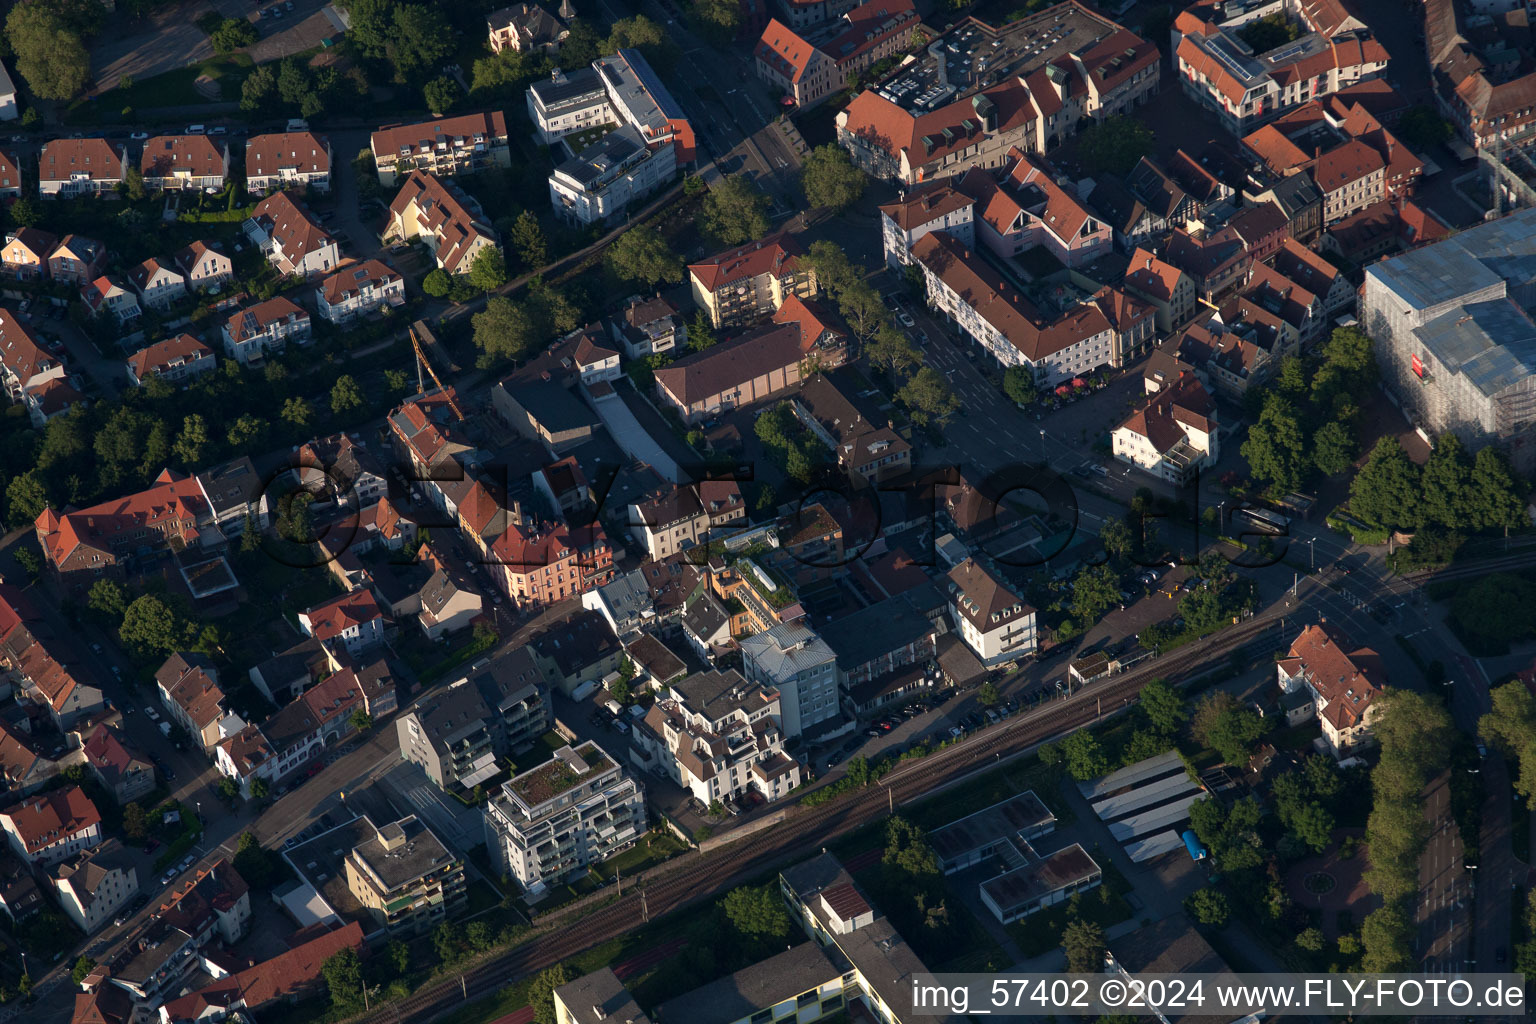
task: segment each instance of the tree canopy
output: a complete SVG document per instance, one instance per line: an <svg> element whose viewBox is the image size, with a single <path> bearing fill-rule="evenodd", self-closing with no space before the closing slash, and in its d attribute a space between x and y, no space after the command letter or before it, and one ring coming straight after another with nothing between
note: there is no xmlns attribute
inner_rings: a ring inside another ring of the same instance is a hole
<svg viewBox="0 0 1536 1024"><path fill-rule="evenodd" d="M82 90L90 75L90 57L79 33L50 0L25 0L11 9L5 23L5 36L15 60L15 69L23 78L34 95L41 99L64 101L72 99Z"/></svg>
<svg viewBox="0 0 1536 1024"><path fill-rule="evenodd" d="M661 284L681 281L684 273L683 261L671 248L657 229L646 225L638 225L622 233L608 250L606 257L609 266L620 279L648 288Z"/></svg>
<svg viewBox="0 0 1536 1024"><path fill-rule="evenodd" d="M738 173L722 177L705 195L701 208L700 221L705 230L720 243L728 246L737 245L766 236L770 226L768 211L770 203L768 196L758 190L746 175Z"/></svg>
<svg viewBox="0 0 1536 1024"><path fill-rule="evenodd" d="M504 296L494 295L487 300L485 309L471 317L474 341L483 361L493 361L505 359L518 360L527 356L538 342L535 320L525 302L516 302Z"/></svg>
<svg viewBox="0 0 1536 1024"><path fill-rule="evenodd" d="M921 422L943 424L961 409L960 401L942 374L935 367L923 366L897 393L897 398L913 413L913 418Z"/></svg>
<svg viewBox="0 0 1536 1024"><path fill-rule="evenodd" d="M1142 157L1149 155L1154 149L1152 131L1138 119L1116 114L1096 122L1083 133L1079 151L1086 166L1092 171L1121 175L1128 173Z"/></svg>
<svg viewBox="0 0 1536 1024"><path fill-rule="evenodd" d="M811 207L826 207L836 212L846 209L861 197L868 182L867 175L853 164L847 150L833 143L826 143L812 150L803 161L801 169L801 186Z"/></svg>
<svg viewBox="0 0 1536 1024"><path fill-rule="evenodd" d="M729 891L720 903L728 920L738 933L749 938L782 938L789 933L790 923L783 900L774 885L741 886Z"/></svg>

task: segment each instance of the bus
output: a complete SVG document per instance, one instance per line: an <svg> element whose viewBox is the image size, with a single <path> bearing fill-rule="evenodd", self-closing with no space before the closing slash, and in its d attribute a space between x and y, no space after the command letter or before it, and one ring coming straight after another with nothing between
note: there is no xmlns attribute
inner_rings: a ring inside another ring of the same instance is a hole
<svg viewBox="0 0 1536 1024"><path fill-rule="evenodd" d="M1288 533L1291 520L1285 516L1265 508L1238 508L1232 512L1231 518L1242 526L1271 535L1284 535Z"/></svg>

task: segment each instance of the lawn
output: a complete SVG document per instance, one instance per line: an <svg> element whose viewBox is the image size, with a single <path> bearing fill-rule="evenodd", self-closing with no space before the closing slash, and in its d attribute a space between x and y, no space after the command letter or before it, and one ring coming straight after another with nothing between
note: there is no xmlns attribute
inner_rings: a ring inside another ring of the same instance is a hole
<svg viewBox="0 0 1536 1024"><path fill-rule="evenodd" d="M1077 894L1067 901L1037 912L1006 926L1008 933L1026 957L1039 956L1060 945L1060 936L1067 923L1077 917L1096 923L1105 929L1131 918L1134 912L1124 898L1124 893L1130 889L1129 883L1109 862L1107 857L1100 855L1094 858L1103 866L1103 883L1097 889Z"/></svg>
<svg viewBox="0 0 1536 1024"><path fill-rule="evenodd" d="M688 849L687 845L666 829L659 829L645 835L630 849L594 867L595 873L606 880L613 878L615 874L632 876L655 864L660 863Z"/></svg>
<svg viewBox="0 0 1536 1024"><path fill-rule="evenodd" d="M77 102L71 109L71 115L83 109L94 109L106 121L122 120L120 112L127 107L137 112L156 107L191 106L239 100L242 83L255 67L250 57L242 53L211 59L201 64L179 69L134 82L125 89L120 87L109 90L94 100ZM209 100L194 87L194 82L204 74L219 84L222 96L217 100Z"/></svg>

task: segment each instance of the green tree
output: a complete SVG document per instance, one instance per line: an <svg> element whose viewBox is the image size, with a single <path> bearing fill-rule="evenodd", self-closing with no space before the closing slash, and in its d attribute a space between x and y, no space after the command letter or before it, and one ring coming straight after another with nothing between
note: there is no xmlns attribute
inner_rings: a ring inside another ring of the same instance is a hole
<svg viewBox="0 0 1536 1024"><path fill-rule="evenodd" d="M259 801L265 801L270 795L270 787L265 778L258 776L253 778L249 786L250 793L253 799Z"/></svg>
<svg viewBox="0 0 1536 1024"><path fill-rule="evenodd" d="M1279 394L1271 394L1266 401L1258 422L1251 426L1240 451L1255 478L1269 483L1280 491L1291 491L1300 486L1308 459L1304 435L1294 407Z"/></svg>
<svg viewBox="0 0 1536 1024"><path fill-rule="evenodd" d="M312 420L314 412L312 404L305 398L298 396L292 396L285 401L280 414L283 421L297 428L301 429L308 425Z"/></svg>
<svg viewBox="0 0 1536 1024"><path fill-rule="evenodd" d="M895 395L912 413L914 417L923 421L941 424L945 423L961 409L960 401L941 373L933 367L923 366Z"/></svg>
<svg viewBox="0 0 1536 1024"><path fill-rule="evenodd" d="M404 369L386 369L385 374L386 389L392 394L403 394L409 391L411 386L409 376Z"/></svg>
<svg viewBox="0 0 1536 1024"><path fill-rule="evenodd" d="M1254 710L1239 704L1236 698L1226 691L1216 690L1207 694L1196 708L1191 725L1192 734L1197 741L1217 751L1227 763L1236 766L1245 766L1255 744L1266 732L1266 722Z"/></svg>
<svg viewBox="0 0 1536 1024"><path fill-rule="evenodd" d="M271 64L262 64L255 67L242 83L241 90L240 105L243 112L253 115L260 115L272 112L279 98L276 73Z"/></svg>
<svg viewBox="0 0 1536 1024"><path fill-rule="evenodd" d="M537 219L531 212L524 210L514 221L510 234L510 245L517 253L524 268L531 271L539 270L545 265L547 256L547 246L543 230Z"/></svg>
<svg viewBox="0 0 1536 1024"><path fill-rule="evenodd" d="M1279 47L1298 38L1299 30L1284 12L1277 12L1247 23L1237 33L1257 53L1264 53Z"/></svg>
<svg viewBox="0 0 1536 1024"><path fill-rule="evenodd" d="M702 309L697 311L687 327L688 348L694 352L701 352L718 343L719 339L713 328L709 315Z"/></svg>
<svg viewBox="0 0 1536 1024"><path fill-rule="evenodd" d="M1029 406L1038 400L1038 390L1033 371L1027 367L1014 366L1006 369L1003 376L1003 391L1010 400L1021 406Z"/></svg>
<svg viewBox="0 0 1536 1024"><path fill-rule="evenodd" d="M126 607L118 633L121 640L141 656L168 654L175 649L181 634L177 617L173 609L158 596L146 594L137 598Z"/></svg>
<svg viewBox="0 0 1536 1024"><path fill-rule="evenodd" d="M403 940L396 938L389 941L384 950L385 961L397 977L402 977L409 972L411 960L410 946Z"/></svg>
<svg viewBox="0 0 1536 1024"><path fill-rule="evenodd" d="M330 403L333 413L340 415L364 405L365 401L362 391L353 377L347 373L336 378L330 393Z"/></svg>
<svg viewBox="0 0 1536 1024"><path fill-rule="evenodd" d="M978 693L978 701L983 707L991 708L1001 703L1003 698L1001 692L995 683L989 680L982 685Z"/></svg>
<svg viewBox="0 0 1536 1024"><path fill-rule="evenodd" d="M1107 774L1110 767L1107 757L1095 736L1086 729L1078 729L1060 742L1059 747L1063 755L1068 774L1076 781L1086 781Z"/></svg>
<svg viewBox="0 0 1536 1024"><path fill-rule="evenodd" d="M1110 518L1105 521L1099 531L1099 539L1112 559L1122 560L1128 557L1135 547L1135 538L1129 525L1121 518Z"/></svg>
<svg viewBox="0 0 1536 1024"><path fill-rule="evenodd" d="M903 373L922 363L922 352L901 330L888 323L880 328L873 337L864 344L864 354L872 366L884 371L888 375Z"/></svg>
<svg viewBox="0 0 1536 1024"><path fill-rule="evenodd" d="M110 579L100 579L93 584L88 594L88 607L106 616L113 621L120 621L128 605L128 592L122 584Z"/></svg>
<svg viewBox="0 0 1536 1024"><path fill-rule="evenodd" d="M493 361L522 359L532 351L537 341L536 324L525 305L519 304L504 296L493 295L487 301L485 309L472 317L474 343L481 353L481 362L488 364Z"/></svg>
<svg viewBox="0 0 1536 1024"><path fill-rule="evenodd" d="M242 414L232 424L227 435L229 445L238 452L250 452L260 448L267 431L267 424L262 419L250 414Z"/></svg>
<svg viewBox="0 0 1536 1024"><path fill-rule="evenodd" d="M1086 166L1096 172L1123 175L1130 171L1141 158L1150 154L1154 147L1152 130L1137 119L1123 115L1113 115L1094 124L1083 133L1078 150Z"/></svg>
<svg viewBox="0 0 1536 1024"><path fill-rule="evenodd" d="M663 67L668 65L676 48L663 27L642 13L614 21L603 50L607 54L617 53L621 49L632 48L640 50L653 67Z"/></svg>
<svg viewBox="0 0 1536 1024"><path fill-rule="evenodd" d="M558 964L543 971L533 979L529 991L529 1003L534 1011L534 1020L539 1024L556 1024L556 1017L553 994L553 990L568 983L570 979L563 964Z"/></svg>
<svg viewBox="0 0 1536 1024"><path fill-rule="evenodd" d="M422 281L422 289L424 293L433 298L444 298L449 294L452 288L452 279L442 268L436 268L427 274Z"/></svg>
<svg viewBox="0 0 1536 1024"><path fill-rule="evenodd" d="M1103 971L1107 947L1102 928L1096 923L1078 918L1068 922L1061 934L1061 946L1066 955L1067 971L1074 973L1098 973Z"/></svg>
<svg viewBox="0 0 1536 1024"><path fill-rule="evenodd" d="M1456 434L1447 432L1436 439L1430 454L1420 473L1422 523L1439 525L1454 529L1471 525L1471 470L1464 446Z"/></svg>
<svg viewBox="0 0 1536 1024"><path fill-rule="evenodd" d="M1519 765L1513 781L1515 791L1528 801L1536 799L1536 699L1524 685L1518 681L1504 684L1489 691L1490 711L1479 718L1478 733L1486 742Z"/></svg>
<svg viewBox="0 0 1536 1024"><path fill-rule="evenodd" d="M218 29L211 34L210 41L215 53L222 55L230 54L255 42L258 36L255 26L246 19L226 18Z"/></svg>
<svg viewBox="0 0 1536 1024"><path fill-rule="evenodd" d="M1313 451L1312 462L1319 472L1333 477L1349 469L1357 453L1357 442L1351 429L1339 421L1330 421L1320 426L1313 436L1312 447Z"/></svg>
<svg viewBox="0 0 1536 1024"><path fill-rule="evenodd" d="M770 226L768 211L770 204L769 197L758 189L745 174L735 173L724 177L709 189L703 201L700 214L700 222L706 232L722 245L732 246L760 238L768 233Z"/></svg>
<svg viewBox="0 0 1536 1024"><path fill-rule="evenodd" d="M218 786L219 796L224 800L232 802L240 797L240 785L234 778L227 776L221 776Z"/></svg>
<svg viewBox="0 0 1536 1024"><path fill-rule="evenodd" d="M443 116L455 106L463 97L463 90L455 80L445 75L429 80L423 88L423 94L428 110L436 116Z"/></svg>
<svg viewBox="0 0 1536 1024"><path fill-rule="evenodd" d="M717 45L723 46L734 40L742 22L742 8L733 0L693 0L689 18L705 37Z"/></svg>
<svg viewBox="0 0 1536 1024"><path fill-rule="evenodd" d="M1395 436L1388 434L1380 439L1351 484L1349 508L1353 515L1366 522L1386 527L1409 527L1417 525L1419 518L1419 470L1412 462Z"/></svg>
<svg viewBox="0 0 1536 1024"><path fill-rule="evenodd" d="M835 212L840 212L855 203L862 195L868 182L866 174L854 165L846 149L833 143L827 143L813 149L804 159L801 170L801 185L810 208L826 207Z"/></svg>
<svg viewBox="0 0 1536 1024"><path fill-rule="evenodd" d="M130 166L125 173L122 183L122 193L130 202L138 202L146 199L147 193L142 173L137 168Z"/></svg>
<svg viewBox="0 0 1536 1024"><path fill-rule="evenodd" d="M1189 895L1184 902L1185 911L1199 924L1218 929L1225 928L1230 917L1230 906L1224 893L1213 888L1206 887L1197 890Z"/></svg>
<svg viewBox="0 0 1536 1024"><path fill-rule="evenodd" d="M1079 571L1072 581L1072 612L1075 619L1086 626L1096 622L1106 611L1119 604L1119 582L1115 572L1106 565L1089 566Z"/></svg>
<svg viewBox="0 0 1536 1024"><path fill-rule="evenodd" d="M71 972L71 979L74 984L80 985L96 965L96 961L90 957L83 954L77 958Z"/></svg>
<svg viewBox="0 0 1536 1024"><path fill-rule="evenodd" d="M363 709L359 708L352 713L348 720L350 725L359 732L365 732L372 728L373 722L371 715Z"/></svg>
<svg viewBox="0 0 1536 1024"><path fill-rule="evenodd" d="M1526 489L1518 485L1504 454L1492 446L1480 449L1474 458L1471 472L1470 511L1473 525L1479 529L1488 530L1501 529L1506 531L1527 522L1524 497Z"/></svg>
<svg viewBox="0 0 1536 1024"><path fill-rule="evenodd" d="M622 233L609 249L605 257L609 267L617 277L648 289L663 283L682 281L684 270L682 259L673 251L659 231L646 225L638 225Z"/></svg>
<svg viewBox="0 0 1536 1024"><path fill-rule="evenodd" d="M1296 945L1302 950L1313 953L1321 953L1325 947L1326 940L1322 931L1316 927L1309 927L1300 932L1296 938Z"/></svg>
<svg viewBox="0 0 1536 1024"><path fill-rule="evenodd" d="M909 880L935 878L940 874L939 863L923 829L898 814L888 819L886 831L886 844L882 860L884 865L907 876Z"/></svg>
<svg viewBox="0 0 1536 1024"><path fill-rule="evenodd" d="M174 450L177 459L190 469L201 465L207 454L210 441L206 423L202 416L194 413L184 417L182 428L175 441Z"/></svg>
<svg viewBox="0 0 1536 1024"><path fill-rule="evenodd" d="M123 817L122 821L124 832L130 841L141 842L148 836L146 814L137 802L131 802L123 807Z"/></svg>
<svg viewBox="0 0 1536 1024"><path fill-rule="evenodd" d="M322 965L322 971L333 1005L341 1010L363 1005L364 1000L363 991L364 980L361 961L356 950L349 947L340 950L325 960Z"/></svg>
<svg viewBox="0 0 1536 1024"><path fill-rule="evenodd" d="M606 42L589 20L577 17L568 24L569 34L562 44L560 54L562 62L569 67L585 67L598 57L604 54Z"/></svg>
<svg viewBox="0 0 1536 1024"><path fill-rule="evenodd" d="M508 279L508 273L504 258L500 250L492 246L485 246L477 253L472 261L467 277L469 284L476 289L487 292L500 288Z"/></svg>
<svg viewBox="0 0 1536 1024"><path fill-rule="evenodd" d="M48 494L41 475L34 469L13 478L7 486L6 495L9 522L16 528L32 524L49 504Z"/></svg>
<svg viewBox="0 0 1536 1024"><path fill-rule="evenodd" d="M1180 732L1188 720L1187 708L1182 694L1163 679L1153 679L1141 689L1138 699L1140 708L1151 726L1163 736L1174 736Z"/></svg>
<svg viewBox="0 0 1536 1024"><path fill-rule="evenodd" d="M1413 949L1413 926L1400 908L1391 904L1379 908L1366 916L1361 928L1361 941L1364 953L1360 969L1366 973L1385 973L1411 970L1414 962Z"/></svg>
<svg viewBox="0 0 1536 1024"><path fill-rule="evenodd" d="M783 901L775 885L740 886L727 893L720 903L726 918L739 935L752 939L780 939L788 935L790 923Z"/></svg>
<svg viewBox="0 0 1536 1024"><path fill-rule="evenodd" d="M90 58L78 32L71 26L52 0L25 0L12 8L6 19L4 36L15 61L14 67L26 82L33 95L44 100L68 101L78 95L90 76Z"/></svg>
<svg viewBox="0 0 1536 1024"><path fill-rule="evenodd" d="M1394 134L1405 144L1416 151L1421 152L1449 141L1454 131L1453 126L1441 116L1433 106L1426 104L1418 104L1403 113L1393 129Z"/></svg>

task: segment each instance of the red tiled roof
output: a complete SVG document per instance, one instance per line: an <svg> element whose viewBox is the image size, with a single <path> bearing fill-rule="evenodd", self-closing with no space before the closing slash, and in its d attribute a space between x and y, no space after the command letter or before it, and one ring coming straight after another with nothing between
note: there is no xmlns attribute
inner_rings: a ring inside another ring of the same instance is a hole
<svg viewBox="0 0 1536 1024"><path fill-rule="evenodd" d="M413 155L442 141L469 140L477 136L505 139L508 135L505 116L501 109L409 125L393 126L375 131L371 137L371 146L376 155Z"/></svg>
<svg viewBox="0 0 1536 1024"><path fill-rule="evenodd" d="M130 269L129 277L134 286L141 291L146 288L156 275L162 272L168 273L184 281L184 277L181 271L173 264L169 264L156 257L150 257Z"/></svg>
<svg viewBox="0 0 1536 1024"><path fill-rule="evenodd" d="M382 618L382 613L370 590L359 588L308 609L303 613L309 620L313 635L322 642L334 638L346 629Z"/></svg>
<svg viewBox="0 0 1536 1024"><path fill-rule="evenodd" d="M786 233L781 232L717 254L706 261L688 266L689 272L706 291L713 292L731 284L768 274L782 277L799 269L799 259L805 252L796 240Z"/></svg>
<svg viewBox="0 0 1536 1024"><path fill-rule="evenodd" d="M255 207L252 218L265 226L273 239L291 261L296 262L307 254L335 244L331 237L302 204L298 203L286 192L278 191L269 196Z"/></svg>
<svg viewBox="0 0 1536 1024"><path fill-rule="evenodd" d="M753 328L735 339L686 356L654 372L656 381L685 407L722 393L760 376L798 364L805 354L801 346L802 328L797 322Z"/></svg>
<svg viewBox="0 0 1536 1024"><path fill-rule="evenodd" d="M121 177L126 150L113 146L101 138L83 139L56 139L45 144L39 154L39 173L42 181L67 181L73 174L84 174L95 180L116 180Z"/></svg>
<svg viewBox="0 0 1536 1024"><path fill-rule="evenodd" d="M78 785L34 796L4 810L0 814L10 819L12 829L20 839L29 854L100 824L101 818L98 810Z"/></svg>
<svg viewBox="0 0 1536 1024"><path fill-rule="evenodd" d="M776 18L772 18L764 30L755 50L755 56L793 82L798 82L816 51L815 47Z"/></svg>
<svg viewBox="0 0 1536 1024"><path fill-rule="evenodd" d="M1142 293L1164 301L1171 301L1183 272L1145 249L1139 247L1131 258L1124 281L1125 285L1134 288Z"/></svg>
<svg viewBox="0 0 1536 1024"><path fill-rule="evenodd" d="M196 480L168 469L161 473L153 486L137 493L100 503L85 509L59 514L45 508L36 521L45 554L57 566L81 545L108 551L114 550L114 541L126 546L138 530L169 524L168 533L190 543L197 535L197 519L208 515L207 502Z"/></svg>
<svg viewBox="0 0 1536 1024"><path fill-rule="evenodd" d="M226 320L226 329L234 342L238 343L262 336L273 324L293 316L307 320L308 314L286 297L278 296L252 306L237 310Z"/></svg>
<svg viewBox="0 0 1536 1024"><path fill-rule="evenodd" d="M178 359L188 363L203 358L211 358L214 352L191 334L183 333L172 338L157 342L132 354L127 361L137 378L142 381L147 379L148 375L168 369L172 361Z"/></svg>
<svg viewBox="0 0 1536 1024"><path fill-rule="evenodd" d="M1312 170L1314 180L1325 194L1341 190L1354 181L1360 180L1385 169L1385 164L1381 154L1365 143L1357 139L1352 139L1316 158Z"/></svg>
<svg viewBox="0 0 1536 1024"><path fill-rule="evenodd" d="M1185 436L1181 423L1209 433L1212 428L1211 418L1215 411L1215 405L1197 377L1183 376L1149 397L1146 407L1137 411L1124 421L1123 427L1148 439L1159 453L1165 453L1175 447Z"/></svg>
<svg viewBox="0 0 1536 1024"><path fill-rule="evenodd" d="M266 134L253 137L246 145L246 172L248 178L277 175L282 169L292 169L295 173L312 174L329 173L330 166L329 144L325 137L306 132Z"/></svg>
<svg viewBox="0 0 1536 1024"><path fill-rule="evenodd" d="M1036 117L1035 102L1044 102L1044 95L1034 94L1015 78L969 97L957 100L931 112L915 115L872 90L866 90L855 96L846 109L846 131L896 158L906 150L910 166L918 167L974 145L984 130L976 108L977 98L984 98L996 107L997 134L1014 130Z"/></svg>
<svg viewBox="0 0 1536 1024"><path fill-rule="evenodd" d="M35 376L61 365L58 360L42 347L10 310L0 309L0 364L13 374L23 387Z"/></svg>
<svg viewBox="0 0 1536 1024"><path fill-rule="evenodd" d="M795 295L788 295L771 319L774 324L793 324L799 328L801 351L807 353L811 352L820 338L826 333L841 334L836 321L829 311L816 302L804 300Z"/></svg>
<svg viewBox="0 0 1536 1024"><path fill-rule="evenodd" d="M950 214L975 204L975 198L953 186L956 179L945 179L922 184L908 191L904 198L896 202L882 205L880 209L882 213L893 220L902 231L910 231L917 226L946 217Z"/></svg>
<svg viewBox="0 0 1536 1024"><path fill-rule="evenodd" d="M1381 694L1386 682L1384 666L1377 652L1367 647L1347 650L1353 646L1337 626L1326 621L1305 628L1291 645L1288 657L1297 660L1313 686L1327 703L1319 712L1338 730L1360 725L1372 701Z"/></svg>
<svg viewBox="0 0 1536 1024"><path fill-rule="evenodd" d="M368 283L378 288L403 280L400 274L377 259L371 259L362 263L349 265L322 280L316 288L329 306L341 304L358 293L364 283Z"/></svg>
<svg viewBox="0 0 1536 1024"><path fill-rule="evenodd" d="M21 227L14 231L6 244L7 248L19 244L24 248L40 263L45 262L57 246L57 236L33 227Z"/></svg>
<svg viewBox="0 0 1536 1024"><path fill-rule="evenodd" d="M480 238L495 245L495 234L473 215L455 187L423 171L412 171L389 208L393 219L402 219L413 204L420 210L419 223L436 237L436 258L448 273L455 273Z"/></svg>
<svg viewBox="0 0 1536 1024"><path fill-rule="evenodd" d="M179 170L196 177L223 176L225 169L224 165L227 154L227 145L221 150L207 135L179 135L175 136L157 136L145 142L140 168L144 177L173 177Z"/></svg>

